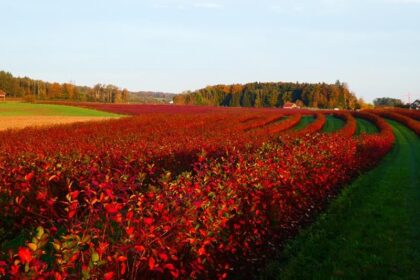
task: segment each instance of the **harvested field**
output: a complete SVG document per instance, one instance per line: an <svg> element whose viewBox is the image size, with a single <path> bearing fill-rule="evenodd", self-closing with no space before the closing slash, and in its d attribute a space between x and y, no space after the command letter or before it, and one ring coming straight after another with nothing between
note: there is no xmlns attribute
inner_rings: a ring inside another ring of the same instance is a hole
<svg viewBox="0 0 420 280"><path fill-rule="evenodd" d="M61 124L66 124L79 122L96 121L115 119L114 117L103 117L81 116L0 116L0 131L10 129L21 129L27 127L49 126Z"/></svg>

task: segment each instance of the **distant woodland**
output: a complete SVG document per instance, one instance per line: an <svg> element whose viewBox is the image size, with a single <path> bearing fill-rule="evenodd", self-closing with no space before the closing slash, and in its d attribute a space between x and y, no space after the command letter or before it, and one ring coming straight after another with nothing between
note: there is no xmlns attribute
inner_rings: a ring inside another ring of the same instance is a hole
<svg viewBox="0 0 420 280"><path fill-rule="evenodd" d="M175 104L204 105L241 107L281 107L287 102L292 102L302 107L356 109L363 107L363 100L358 100L345 83L338 81L334 84L318 83L319 84L279 82L275 83L257 83L211 86L191 92L185 92L178 95L159 92L131 92L113 85L97 84L92 87L75 85L71 83L54 83L37 80L26 77L14 77L10 72L0 71L0 89L6 92L8 98L22 98L28 101L45 100L62 100L88 102L119 103L168 103L173 100Z"/></svg>
<svg viewBox="0 0 420 280"><path fill-rule="evenodd" d="M378 107L401 107L401 108L405 107L409 107L409 104L404 104L402 100L400 99L391 98L387 97L382 97L384 98L377 98L373 100L373 104Z"/></svg>
<svg viewBox="0 0 420 280"><path fill-rule="evenodd" d="M117 103L137 102L142 103L167 103L173 99L173 94L149 92L130 92L126 89L121 89L113 85L97 84L93 87L82 86L78 86L71 83L52 83L39 80L35 80L27 77L15 77L10 73L4 71L0 71L0 89L6 92L8 98L23 98L29 101L42 100L62 100L90 102Z"/></svg>
<svg viewBox="0 0 420 280"><path fill-rule="evenodd" d="M274 83L258 83L258 82L246 84L222 85L211 86L191 92L186 92L180 95L174 96L174 103L180 104L206 105L244 107L281 107L287 102L293 102L302 107L328 108L357 109L361 107L354 93L350 92L346 84L338 81L334 84L330 84L320 83L316 84L302 83L286 83L282 82Z"/></svg>

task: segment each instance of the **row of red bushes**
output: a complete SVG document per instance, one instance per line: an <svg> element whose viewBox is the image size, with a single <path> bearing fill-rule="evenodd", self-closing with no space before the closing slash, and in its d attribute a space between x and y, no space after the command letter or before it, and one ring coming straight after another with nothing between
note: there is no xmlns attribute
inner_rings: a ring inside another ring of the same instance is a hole
<svg viewBox="0 0 420 280"><path fill-rule="evenodd" d="M357 124L356 119L352 116L350 112L334 112L333 115L345 121L345 125L338 131L336 133L342 136L346 137L350 137L354 135L357 129Z"/></svg>
<svg viewBox="0 0 420 280"><path fill-rule="evenodd" d="M408 127L418 135L420 135L420 122L414 119L402 114L390 111L384 110L371 110L373 111L368 111L370 112L378 115L382 117L397 121Z"/></svg>
<svg viewBox="0 0 420 280"><path fill-rule="evenodd" d="M273 115L265 116L260 118L255 121L248 123L245 124L242 129L245 131L249 131L261 128L263 128L281 120L281 119L285 117L285 116L281 114L279 115Z"/></svg>
<svg viewBox="0 0 420 280"><path fill-rule="evenodd" d="M376 155L380 158L386 154L395 142L395 138L392 127L382 118L374 114L369 113L365 112L353 112L353 116L363 118L371 122L379 129L379 134L365 135L361 138L362 144L358 147L364 155L365 153L368 158ZM381 150L383 152L377 152ZM374 153L374 155L371 154Z"/></svg>
<svg viewBox="0 0 420 280"><path fill-rule="evenodd" d="M172 278L226 278L230 274L240 272L269 255L271 249L293 234L316 213L322 210L327 200L358 173L374 164L391 148L393 139L392 128L378 116L364 113L360 115L374 122L382 131L377 135L354 138L322 134L306 135L301 138L285 135L275 138L271 133L277 133L295 126L301 120L301 114L295 114L256 133L242 131L244 116L225 112L206 114L163 115L155 114L97 124L83 124L0 134L0 209L0 219L9 232L2 238L16 244L15 235L24 240L17 248L10 247L0 253L0 274L16 278L101 278L105 279ZM257 113L250 111L247 119L257 117Z"/></svg>
<svg viewBox="0 0 420 280"><path fill-rule="evenodd" d="M276 124L268 128L268 132L270 135L275 134L286 131L292 128L297 125L301 121L302 115L297 113L296 114L292 114L287 116L287 118Z"/></svg>
<svg viewBox="0 0 420 280"><path fill-rule="evenodd" d="M320 131L322 129L326 122L326 118L325 114L321 113L316 113L315 115L314 113L315 120L309 124L305 127L297 131L292 131L288 132L292 135L298 136L304 136L308 134L313 134Z"/></svg>
<svg viewBox="0 0 420 280"><path fill-rule="evenodd" d="M389 111L397 113L408 117L413 119L417 121L420 121L420 110L413 110L398 108L391 108L393 109L388 109Z"/></svg>
<svg viewBox="0 0 420 280"><path fill-rule="evenodd" d="M145 171L136 161L128 162L123 158L106 153L86 161L81 155L71 160L60 157L49 159L38 158L24 162L19 159L3 167L1 178L7 188L7 203L2 205L3 215L7 220L20 218L20 227L32 228L34 232L26 237L27 243L4 259L3 270L17 278L24 277L58 276L76 278L89 277L118 278L224 278L233 271L237 271L249 265L248 260L259 259L267 253L267 244L274 241L279 242L292 234L311 216L322 209L328 197L337 192L338 188L363 168L378 160L377 155L383 154L382 145L372 144L370 154L360 153L359 146L366 143L337 136L320 135L305 137L298 141L293 139L267 143L257 149L233 150L219 158L207 158L203 153L195 166L194 173L185 173L174 178L168 174L151 184L145 184L138 175ZM7 175L13 167L21 165L13 173L13 177ZM44 261L45 257L54 259L51 263Z"/></svg>
<svg viewBox="0 0 420 280"><path fill-rule="evenodd" d="M358 117L363 118L373 123L379 130L379 136L393 143L394 141L394 136L392 127L382 118L381 117L376 115L369 112L353 112L352 115Z"/></svg>

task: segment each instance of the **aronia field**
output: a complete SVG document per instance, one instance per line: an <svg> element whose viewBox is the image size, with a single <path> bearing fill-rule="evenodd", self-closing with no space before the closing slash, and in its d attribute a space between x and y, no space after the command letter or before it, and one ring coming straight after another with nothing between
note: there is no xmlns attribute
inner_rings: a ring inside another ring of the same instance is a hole
<svg viewBox="0 0 420 280"><path fill-rule="evenodd" d="M260 274L272 259L279 256L287 243L315 220L357 177L378 165L389 152L396 148L394 122L419 138L420 129L418 112L410 110L393 110L339 111L287 109L262 109L161 105L122 105L82 103L83 107L121 115L122 117L103 121L1 131L0 137L0 279L209 279L246 278ZM337 129L329 131L325 128L336 120L343 124ZM373 128L370 133L364 132L361 123Z"/></svg>

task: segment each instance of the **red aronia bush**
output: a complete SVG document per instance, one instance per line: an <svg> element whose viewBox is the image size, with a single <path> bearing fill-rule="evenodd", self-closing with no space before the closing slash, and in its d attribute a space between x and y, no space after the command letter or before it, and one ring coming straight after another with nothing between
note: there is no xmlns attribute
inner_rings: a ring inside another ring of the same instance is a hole
<svg viewBox="0 0 420 280"><path fill-rule="evenodd" d="M411 109L411 110L404 109L400 108L388 108L389 111L404 115L418 121L420 121L420 110Z"/></svg>
<svg viewBox="0 0 420 280"><path fill-rule="evenodd" d="M366 113L356 113L361 117L367 118L379 127L380 134L349 137L352 128L345 133L327 134L317 133L325 122L325 115L317 113L315 122L300 134L282 133L297 124L306 112L281 110L205 108L175 106L166 111L159 106L156 112L149 106L118 107L119 112L143 112L134 116L106 122L66 125L41 129L0 132L0 247L0 275L12 279L165 279L172 278L193 279L214 278L223 279L242 272L264 260L323 208L340 189L360 172L374 165L393 145L392 128L378 116ZM346 121L353 120L346 114Z"/></svg>
<svg viewBox="0 0 420 280"><path fill-rule="evenodd" d="M403 110L401 109L397 111L393 110L394 111L383 110L373 110L368 112L375 114L376 114L382 117L397 121L403 124L420 136L420 121L419 121L415 119L419 114L420 113L412 110Z"/></svg>
<svg viewBox="0 0 420 280"><path fill-rule="evenodd" d="M357 124L356 119L352 116L350 112L345 111L341 112L336 112L335 110L332 114L336 117L341 119L345 121L345 124L337 133L345 137L350 137L354 135L357 129Z"/></svg>
<svg viewBox="0 0 420 280"><path fill-rule="evenodd" d="M304 128L297 131L293 131L289 132L293 135L298 136L303 136L308 134L312 134L317 132L321 130L325 124L326 122L326 118L325 114L321 113L316 113L315 115L314 113L315 119L315 120L305 127Z"/></svg>

